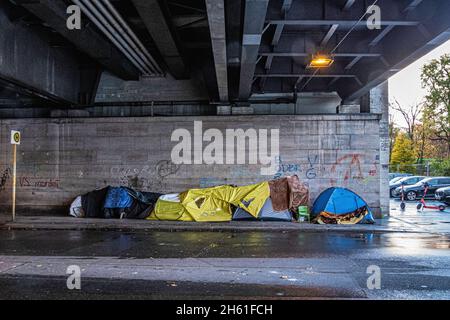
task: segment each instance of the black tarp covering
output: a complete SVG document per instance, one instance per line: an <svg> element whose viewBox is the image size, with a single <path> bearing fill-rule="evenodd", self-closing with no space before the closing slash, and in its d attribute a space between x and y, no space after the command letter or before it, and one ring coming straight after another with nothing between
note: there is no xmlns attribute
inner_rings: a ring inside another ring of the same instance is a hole
<svg viewBox="0 0 450 320"><path fill-rule="evenodd" d="M104 208L105 200L111 187L107 187L103 189L90 192L82 196L82 205L86 218L93 218L116 219L122 218L125 219L144 219L148 217L153 210L157 201L162 194L158 193L144 192L139 192L126 187L120 187L128 192L132 199L132 203L130 207L126 208Z"/></svg>
<svg viewBox="0 0 450 320"><path fill-rule="evenodd" d="M104 203L106 195L110 187L107 187L102 189L93 191L86 194L82 196L82 206L85 213L86 218L104 218L103 209Z"/></svg>

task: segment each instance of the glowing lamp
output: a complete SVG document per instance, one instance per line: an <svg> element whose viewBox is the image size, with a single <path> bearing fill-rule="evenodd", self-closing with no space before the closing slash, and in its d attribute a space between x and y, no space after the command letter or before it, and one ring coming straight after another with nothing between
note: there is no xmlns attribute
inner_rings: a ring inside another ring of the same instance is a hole
<svg viewBox="0 0 450 320"><path fill-rule="evenodd" d="M318 54L313 56L309 65L308 64L308 68L326 68L331 66L334 62L333 56L329 55L322 54Z"/></svg>

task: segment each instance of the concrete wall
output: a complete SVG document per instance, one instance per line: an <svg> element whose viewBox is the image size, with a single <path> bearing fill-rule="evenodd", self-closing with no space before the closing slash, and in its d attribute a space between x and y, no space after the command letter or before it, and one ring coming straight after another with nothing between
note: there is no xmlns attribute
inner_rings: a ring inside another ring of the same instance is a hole
<svg viewBox="0 0 450 320"><path fill-rule="evenodd" d="M380 85L372 89L369 95L370 101L370 112L374 114L378 114L381 116L380 121L380 193L381 211L384 213L389 211L389 173L390 151L389 124L389 89L388 80Z"/></svg>
<svg viewBox="0 0 450 320"><path fill-rule="evenodd" d="M218 127L223 133L227 129L280 129L280 151L282 163L278 175L298 174L301 179L309 184L312 192L312 201L322 190L335 185L347 187L360 193L378 214L380 206L380 161L379 116L367 114L356 115L241 116L139 118L20 119L0 120L1 131L0 142L0 183L5 176L0 187L0 210L4 213L9 210L11 181L7 171L11 166L11 150L9 132L12 128L21 130L23 140L18 153L18 207L23 211L29 212L39 209L59 209L70 202L76 195L108 185L126 185L143 190L162 192L177 192L194 187L205 187L226 183L241 185L271 179L260 174L261 165L185 165L177 166L170 163L171 150L176 143L169 140L174 129L185 128L192 132L194 121L203 121L204 130Z"/></svg>
<svg viewBox="0 0 450 320"><path fill-rule="evenodd" d="M31 28L19 23L11 21L7 16L4 9L4 5L0 1L0 77L7 81L12 81L26 87L53 97L53 98L75 103L78 101L78 94L80 87L80 76L79 63L76 57L67 49L58 48L50 46L46 40L34 32L30 32Z"/></svg>
<svg viewBox="0 0 450 320"><path fill-rule="evenodd" d="M330 113L335 114L337 113L337 109L340 104L342 100L336 92L317 92L315 93L310 92L306 93L299 93L296 106L296 114L326 114Z"/></svg>
<svg viewBox="0 0 450 320"><path fill-rule="evenodd" d="M209 99L205 85L200 77L184 80L176 80L169 75L162 78L143 78L139 81L124 81L105 72L101 76L96 98L96 103L103 103L126 102L133 101L133 102L146 101L208 101Z"/></svg>

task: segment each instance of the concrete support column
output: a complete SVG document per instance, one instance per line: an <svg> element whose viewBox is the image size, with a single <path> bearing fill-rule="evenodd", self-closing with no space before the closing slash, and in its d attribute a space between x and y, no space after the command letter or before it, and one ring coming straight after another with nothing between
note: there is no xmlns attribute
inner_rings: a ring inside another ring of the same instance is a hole
<svg viewBox="0 0 450 320"><path fill-rule="evenodd" d="M380 182L380 202L381 216L388 216L390 207L389 204L390 201L389 196L389 154L390 150L389 133L389 96L388 81L387 81L372 89L370 93L370 113L381 114L380 125L380 164L379 168Z"/></svg>
<svg viewBox="0 0 450 320"><path fill-rule="evenodd" d="M350 114L361 113L361 109L360 105L355 103L356 104L343 104L338 107L338 113L341 114Z"/></svg>
<svg viewBox="0 0 450 320"><path fill-rule="evenodd" d="M232 106L230 105L219 105L221 106L217 106L217 115L231 115L232 113Z"/></svg>

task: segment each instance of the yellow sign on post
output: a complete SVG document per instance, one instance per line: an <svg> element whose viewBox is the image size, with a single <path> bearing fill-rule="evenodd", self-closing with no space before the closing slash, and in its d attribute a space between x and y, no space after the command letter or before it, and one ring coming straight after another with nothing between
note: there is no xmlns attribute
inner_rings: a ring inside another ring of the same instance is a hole
<svg viewBox="0 0 450 320"><path fill-rule="evenodd" d="M12 130L11 133L11 144L14 145L20 145L21 139L21 133L18 131Z"/></svg>
<svg viewBox="0 0 450 320"><path fill-rule="evenodd" d="M13 221L15 221L16 215L16 179L17 168L16 164L17 156L17 145L20 145L21 139L21 133L18 131L12 130L11 133L11 143L13 146L13 171L12 192L12 217Z"/></svg>

